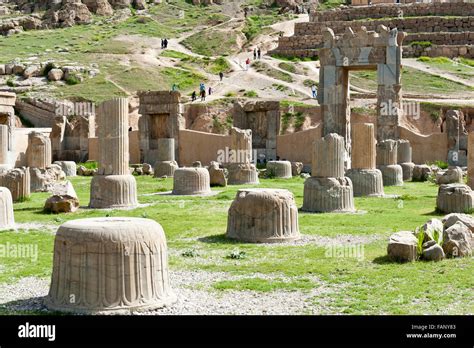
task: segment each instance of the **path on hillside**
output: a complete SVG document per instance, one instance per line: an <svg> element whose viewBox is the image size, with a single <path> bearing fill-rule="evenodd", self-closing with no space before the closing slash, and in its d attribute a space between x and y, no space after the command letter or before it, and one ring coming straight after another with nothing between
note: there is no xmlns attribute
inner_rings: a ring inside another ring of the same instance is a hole
<svg viewBox="0 0 474 348"><path fill-rule="evenodd" d="M403 66L407 66L423 72L449 80L458 83L462 84L466 86L473 87L474 83L468 79L464 79L456 75L437 68L417 60L417 58L404 58L402 62ZM473 77L474 80L474 74ZM473 71L474 73L474 68Z"/></svg>
<svg viewBox="0 0 474 348"><path fill-rule="evenodd" d="M207 87L212 87L213 92L205 101L211 101L227 96L233 96L244 91L255 91L259 98L283 100L303 101L309 104L318 104L315 100L311 98L311 89L304 85L305 80L319 81L319 62L300 62L296 63L300 71L304 69L304 74L292 73L282 69L280 65L283 61L266 55L267 51L276 47L279 33L282 32L284 36L292 36L295 23L308 22L308 15L304 14L292 19L276 23L270 26L273 32L260 35L249 45L244 45L241 51L226 57L231 67L231 72L227 73L222 82L217 75L211 74L201 69L196 69L207 79ZM129 43L140 42L141 48L129 56L125 61L130 67L135 62L146 67L170 67L189 71L178 66L181 60L159 56L163 52L160 39L135 35L129 36L124 35L116 39ZM243 18L238 17L207 27L197 27L177 38L169 39L168 49L202 59L207 57L196 53L185 46L183 42L193 35L218 28L224 28L230 24L244 23ZM431 75L437 76L467 86L472 86L472 82L450 73L431 67L414 59L403 59L402 64ZM256 67L251 66L247 72L245 62L248 57L253 61L253 49L257 47L262 47L262 57L261 62L276 72L288 74L293 81L287 82L267 75L263 72L257 71ZM468 105L472 104L471 100L461 98L462 94L449 96L423 95L404 93L406 99L422 101L435 100L439 99L442 103L462 103ZM372 92L351 86L351 91L370 95ZM217 51L212 59L220 57ZM198 86L194 89L198 92Z"/></svg>

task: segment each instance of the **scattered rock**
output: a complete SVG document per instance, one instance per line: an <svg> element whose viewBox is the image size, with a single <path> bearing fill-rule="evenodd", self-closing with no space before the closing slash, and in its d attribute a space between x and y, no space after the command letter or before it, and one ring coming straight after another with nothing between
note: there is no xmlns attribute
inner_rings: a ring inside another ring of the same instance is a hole
<svg viewBox="0 0 474 348"><path fill-rule="evenodd" d="M300 175L303 168L303 163L301 162L291 162L291 164L292 176L296 176Z"/></svg>
<svg viewBox="0 0 474 348"><path fill-rule="evenodd" d="M461 168L459 167L452 167L445 171L446 172L441 172L437 174L437 176L436 180L439 185L443 184L462 183L463 173Z"/></svg>
<svg viewBox="0 0 474 348"><path fill-rule="evenodd" d="M474 234L474 217L471 216L466 214L462 214L452 213L453 214L446 215L443 219L442 221L444 225L444 229L447 229L459 221L469 228L470 232Z"/></svg>
<svg viewBox="0 0 474 348"><path fill-rule="evenodd" d="M447 257L463 257L472 255L471 240L471 233L468 227L462 223L463 222L458 221L450 227L445 230L443 234L443 245L442 247Z"/></svg>
<svg viewBox="0 0 474 348"><path fill-rule="evenodd" d="M200 161L195 161L194 163L193 161L192 167L198 168L202 167L202 165Z"/></svg>
<svg viewBox="0 0 474 348"><path fill-rule="evenodd" d="M64 74L63 70L59 69L53 69L48 72L48 80L53 81L59 81L63 79L64 75Z"/></svg>
<svg viewBox="0 0 474 348"><path fill-rule="evenodd" d="M413 169L413 176L412 180L415 181L427 181L429 177L432 173L432 169L427 165L415 165L415 167Z"/></svg>
<svg viewBox="0 0 474 348"><path fill-rule="evenodd" d="M417 258L417 250L418 240L416 236L410 231L402 231L391 235L387 249L388 256L391 260L396 261L402 262L409 261L415 261Z"/></svg>
<svg viewBox="0 0 474 348"><path fill-rule="evenodd" d="M153 168L150 164L146 163L144 163L142 167L143 173L145 175L153 175Z"/></svg>
<svg viewBox="0 0 474 348"><path fill-rule="evenodd" d="M79 207L79 201L76 193L70 181L66 181L65 183L55 184L53 188L53 196L47 199L44 207L44 211L58 214L59 213L66 213L75 212Z"/></svg>
<svg viewBox="0 0 474 348"><path fill-rule="evenodd" d="M421 229L424 233L424 241L434 241L434 232L438 230L439 236L443 236L443 229L444 229L442 221L436 218L430 220L421 227Z"/></svg>
<svg viewBox="0 0 474 348"><path fill-rule="evenodd" d="M213 186L219 186L226 187L227 185L226 170L219 167L219 163L212 161L208 169L210 177L210 185Z"/></svg>
<svg viewBox="0 0 474 348"><path fill-rule="evenodd" d="M422 258L428 261L440 261L445 258L445 254L442 247L440 245L436 244L437 243L433 241L432 245L429 246L423 249Z"/></svg>

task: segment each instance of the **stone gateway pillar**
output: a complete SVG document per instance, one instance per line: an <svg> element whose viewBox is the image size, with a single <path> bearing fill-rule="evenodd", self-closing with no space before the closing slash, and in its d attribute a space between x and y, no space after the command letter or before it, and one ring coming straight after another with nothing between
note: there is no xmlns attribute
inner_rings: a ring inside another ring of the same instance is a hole
<svg viewBox="0 0 474 348"><path fill-rule="evenodd" d="M252 157L252 130L249 129L243 130L233 126L230 131L231 139L231 149L230 158L226 159L227 163L224 164L227 169L229 174L228 179L228 184L232 185L253 184L258 184L259 182L257 169L253 163L251 163Z"/></svg>
<svg viewBox="0 0 474 348"><path fill-rule="evenodd" d="M352 181L354 192L354 196L382 196L384 193L383 186L382 173L376 167L376 143L374 131L374 125L369 123L353 124L352 133L352 168L345 173Z"/></svg>
<svg viewBox="0 0 474 348"><path fill-rule="evenodd" d="M128 109L128 100L125 98L117 98L100 104L97 111L99 138L99 168L91 183L91 193L90 208L121 208L134 207L138 205L137 197L136 180L130 173L129 164Z"/></svg>
<svg viewBox="0 0 474 348"><path fill-rule="evenodd" d="M11 167L9 159L9 151L8 140L9 142L8 126L6 125L0 125L0 173L6 170L11 169Z"/></svg>
<svg viewBox="0 0 474 348"><path fill-rule="evenodd" d="M45 169L51 165L52 161L52 153L51 142L50 138L41 133L37 132L31 132L29 135L29 142L27 152L27 163L28 167L32 168Z"/></svg>

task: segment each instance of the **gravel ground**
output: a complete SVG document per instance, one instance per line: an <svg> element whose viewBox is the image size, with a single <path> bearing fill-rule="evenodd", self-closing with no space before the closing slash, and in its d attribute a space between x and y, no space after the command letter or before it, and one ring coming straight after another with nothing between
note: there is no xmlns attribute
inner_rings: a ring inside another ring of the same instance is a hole
<svg viewBox="0 0 474 348"><path fill-rule="evenodd" d="M286 314L316 314L327 311L329 300L325 295L337 291L339 287L331 286L315 277L303 277L310 280L314 285L312 289L305 291L293 291L279 290L268 292L225 290L216 290L212 288L212 283L223 280L238 280L244 278L276 279L280 281L293 281L299 278L291 278L278 275L253 274L236 276L221 272L189 271L171 271L172 286L178 298L177 302L172 306L149 312L136 313L146 315L226 315L235 314L240 315L265 314L269 315ZM41 279L33 277L23 278L16 283L7 285L0 285L0 306L10 311L46 311L42 303L43 297L47 295L50 279Z"/></svg>

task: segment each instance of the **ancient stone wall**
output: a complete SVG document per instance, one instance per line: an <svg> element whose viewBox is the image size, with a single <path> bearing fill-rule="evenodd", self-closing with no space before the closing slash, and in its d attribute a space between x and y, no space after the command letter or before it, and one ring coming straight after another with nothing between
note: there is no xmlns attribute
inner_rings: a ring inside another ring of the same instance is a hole
<svg viewBox="0 0 474 348"><path fill-rule="evenodd" d="M312 161L312 151L308 150L312 148L313 144L316 139L320 139L322 134L322 129L321 125L316 126L316 127L303 131L295 133L283 135L279 135L277 138L277 156L281 159L293 162L300 162L304 164L305 168L309 171Z"/></svg>
<svg viewBox="0 0 474 348"><path fill-rule="evenodd" d="M179 148L179 152L180 164L183 166L191 166L193 162L198 161L206 165L213 161L217 161L220 150L224 151L231 148L231 137L229 136L215 134L182 129L179 132L179 137L180 141Z"/></svg>
<svg viewBox="0 0 474 348"><path fill-rule="evenodd" d="M324 11L317 11L310 15L310 22L343 21L350 21L367 18L377 19L376 18L398 17L402 11L403 16L407 17L422 16L474 16L474 3L462 2L453 3L445 2L443 3L433 3L393 4L376 5L361 7L342 7Z"/></svg>

